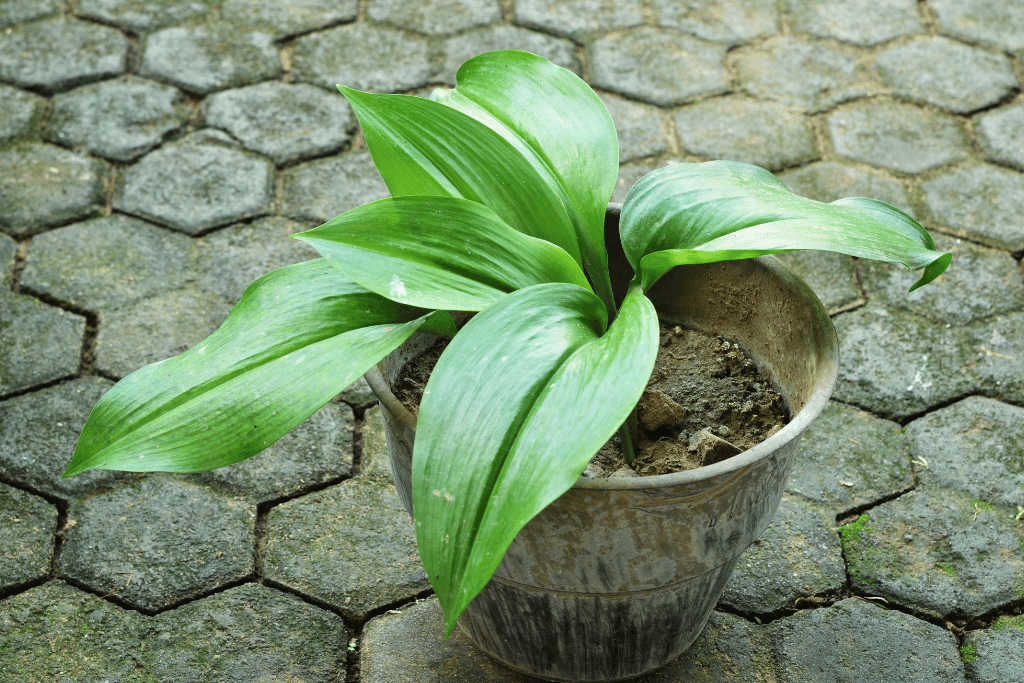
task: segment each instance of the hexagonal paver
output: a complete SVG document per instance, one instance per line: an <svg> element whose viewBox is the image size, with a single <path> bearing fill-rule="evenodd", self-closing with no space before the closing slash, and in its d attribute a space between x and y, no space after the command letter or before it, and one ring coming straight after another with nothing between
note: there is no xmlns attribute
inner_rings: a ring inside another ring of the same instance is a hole
<svg viewBox="0 0 1024 683"><path fill-rule="evenodd" d="M37 236L30 245L22 278L22 286L85 309L94 310L124 306L140 299L180 287L191 277L196 255L195 246L187 237L117 213L107 217L71 225ZM75 267L67 268L72 261Z"/></svg>
<svg viewBox="0 0 1024 683"><path fill-rule="evenodd" d="M483 26L496 22L500 17L500 6L498 0L423 0L422 2L410 3L403 0L369 0L367 7L367 16L372 21L392 24L398 27L432 35L439 35L455 33L471 28Z"/></svg>
<svg viewBox="0 0 1024 683"><path fill-rule="evenodd" d="M362 452L360 472L360 476L368 477L384 483L390 482L392 478L389 453L384 430L384 425L380 406L376 405L366 410L361 434L362 438Z"/></svg>
<svg viewBox="0 0 1024 683"><path fill-rule="evenodd" d="M54 545L58 509L41 498L0 483L0 545L5 549L0 558L0 591L30 581L41 579L49 573Z"/></svg>
<svg viewBox="0 0 1024 683"><path fill-rule="evenodd" d="M208 17L215 9L218 4L217 0L190 0L185 2L154 3L143 0L80 0L76 7L77 13L84 18L94 19L139 33L144 33L186 22L191 22Z"/></svg>
<svg viewBox="0 0 1024 683"><path fill-rule="evenodd" d="M660 105L677 105L697 97L715 94L728 89L728 77L723 66L725 46L706 42L665 29L642 28L628 33L595 41L588 48L592 85Z"/></svg>
<svg viewBox="0 0 1024 683"><path fill-rule="evenodd" d="M6 288L10 286L12 281L14 264L18 248L17 244L12 238L0 233L0 288Z"/></svg>
<svg viewBox="0 0 1024 683"><path fill-rule="evenodd" d="M86 86L55 96L46 134L48 140L67 146L83 147L86 151L118 161L130 161L158 146L166 135L179 128L190 113L180 92L175 88L130 75L116 79Z"/></svg>
<svg viewBox="0 0 1024 683"><path fill-rule="evenodd" d="M0 152L0 230L15 236L29 235L43 228L98 214L104 201L104 179L108 171L106 164L53 146L39 143L25 143Z"/></svg>
<svg viewBox="0 0 1024 683"><path fill-rule="evenodd" d="M896 95L920 102L925 102L956 113L968 113L1000 101L1019 85L1008 58L1003 55L972 47L938 36L918 38L909 43L885 49L877 55L876 60L882 82Z"/></svg>
<svg viewBox="0 0 1024 683"><path fill-rule="evenodd" d="M85 318L48 305L31 297L18 295L0 288L0 395L28 388L34 385L54 381L78 373L85 326Z"/></svg>
<svg viewBox="0 0 1024 683"><path fill-rule="evenodd" d="M836 515L889 498L912 487L914 483L906 441L900 425L831 401L819 416L807 429L801 439L800 450L786 487L788 493L795 494L827 508Z"/></svg>
<svg viewBox="0 0 1024 683"><path fill-rule="evenodd" d="M356 123L347 101L337 91L330 93L309 84L288 84L277 82L267 82L243 88L221 92L204 99L202 111L208 125L225 129L247 148L270 158L278 165L338 151L349 140Z"/></svg>
<svg viewBox="0 0 1024 683"><path fill-rule="evenodd" d="M790 0L785 7L792 30L797 33L806 33L819 38L831 38L863 46L875 45L902 36L923 32L924 27L921 21L916 0L893 0L883 3L866 0Z"/></svg>
<svg viewBox="0 0 1024 683"><path fill-rule="evenodd" d="M457 69L467 60L482 53L495 50L516 49L533 53L541 56L561 67L569 69L578 75L582 74L582 67L571 42L516 26L496 25L450 38L445 43L445 60L437 79L455 86Z"/></svg>
<svg viewBox="0 0 1024 683"><path fill-rule="evenodd" d="M734 98L718 98L681 109L674 117L677 136L683 149L689 153L713 159L727 159L754 164L773 170L808 162L819 156L813 129L806 116L793 113L779 105Z"/></svg>
<svg viewBox="0 0 1024 683"><path fill-rule="evenodd" d="M627 0L620 2L612 2L608 0L517 0L514 9L514 21L525 26L536 27L579 39L583 39L593 35L613 30L638 26L643 22L642 3L637 0Z"/></svg>
<svg viewBox="0 0 1024 683"><path fill-rule="evenodd" d="M20 89L0 84L0 143L33 135L42 116L44 100L35 95Z"/></svg>
<svg viewBox="0 0 1024 683"><path fill-rule="evenodd" d="M240 30L236 25L225 23L214 23L192 27L171 27L149 35L146 40L141 63L141 75L159 78L196 94L205 94L227 88L241 86L272 78L278 74L280 63L271 35L263 32Z"/></svg>
<svg viewBox="0 0 1024 683"><path fill-rule="evenodd" d="M935 167L969 158L971 151L970 145L959 123L950 116L922 109L912 105L897 102L876 101L858 103L846 109L831 114L826 118L835 152L855 160L908 173L918 173Z"/></svg>
<svg viewBox="0 0 1024 683"><path fill-rule="evenodd" d="M91 23L57 17L19 26L0 36L0 79L19 86L37 88L47 93L59 92L88 82L112 77L124 73L127 65L128 39L116 29Z"/></svg>
<svg viewBox="0 0 1024 683"><path fill-rule="evenodd" d="M798 106L811 112L824 111L837 104L873 93L880 89L864 54L855 48L805 40L789 36L778 36L758 45L744 46L729 53L729 63L736 72L740 86L747 92L759 99L777 101L785 104Z"/></svg>
<svg viewBox="0 0 1024 683"><path fill-rule="evenodd" d="M943 275L928 286L908 292L920 275L896 264L865 260L860 263L861 282L869 299L894 307L905 309L936 321L960 325L1001 313L1024 309L1024 281L1015 261L1007 254L994 251L939 234L934 234L938 250L953 252L953 260Z"/></svg>
<svg viewBox="0 0 1024 683"><path fill-rule="evenodd" d="M127 604L144 611L157 611L251 575L253 566L255 507L236 499L216 494L205 488L170 475L151 475L140 482L71 502L59 570L60 575L80 582L101 594L114 593Z"/></svg>
<svg viewBox="0 0 1024 683"><path fill-rule="evenodd" d="M388 197L388 190L372 162L370 154L364 151L345 154L337 157L307 163L288 170L284 175L284 189L283 214L296 219L323 223L351 209L369 202Z"/></svg>
<svg viewBox="0 0 1024 683"><path fill-rule="evenodd" d="M657 25L679 29L702 39L733 44L748 42L757 38L776 34L779 29L778 3L773 0L714 0L707 2L696 0L655 0L653 4Z"/></svg>
<svg viewBox="0 0 1024 683"><path fill-rule="evenodd" d="M1024 404L1024 319L1024 313L1014 312L1008 314L998 315L971 328L971 345L974 355L974 366L979 376L977 384L979 390L993 397Z"/></svg>
<svg viewBox="0 0 1024 683"><path fill-rule="evenodd" d="M969 632L965 637L962 652L968 679L972 683L1024 683L1024 623L1024 618L1000 617L989 630Z"/></svg>
<svg viewBox="0 0 1024 683"><path fill-rule="evenodd" d="M1019 103L1013 106L981 114L974 118L975 131L987 159L1024 170L1024 104Z"/></svg>
<svg viewBox="0 0 1024 683"><path fill-rule="evenodd" d="M266 580L282 584L353 615L359 615L398 601L408 599L429 588L416 551L414 527L394 488L363 477L358 477L327 489L282 504L271 510L264 571Z"/></svg>
<svg viewBox="0 0 1024 683"><path fill-rule="evenodd" d="M988 164L953 171L922 184L928 206L936 221L951 228L963 236L995 247L1012 251L1024 251L1024 230L1017 207L1024 205L1024 175Z"/></svg>
<svg viewBox="0 0 1024 683"><path fill-rule="evenodd" d="M601 94L601 98L610 113L617 131L620 163L624 163L645 157L662 154L668 151L667 139L664 122L658 109L649 105L639 104L613 95Z"/></svg>
<svg viewBox="0 0 1024 683"><path fill-rule="evenodd" d="M845 197L866 197L880 200L896 207L912 216L915 214L903 186L895 180L840 164L835 162L820 162L779 175L780 179L795 193L822 202L832 202Z"/></svg>
<svg viewBox="0 0 1024 683"><path fill-rule="evenodd" d="M929 4L937 16L939 31L971 41L980 41L993 44L1009 51L1024 50L1024 7L1017 3L997 0L930 0Z"/></svg>
<svg viewBox="0 0 1024 683"><path fill-rule="evenodd" d="M296 80L308 82L326 88L333 88L338 84L364 91L395 92L410 90L424 86L429 82L435 71L429 55L427 40L398 30L361 23L355 23L300 37L295 42L292 72Z"/></svg>
<svg viewBox="0 0 1024 683"><path fill-rule="evenodd" d="M15 26L43 17L61 12L63 5L62 0L0 0L0 27Z"/></svg>
<svg viewBox="0 0 1024 683"><path fill-rule="evenodd" d="M274 181L274 167L269 161L238 149L224 133L210 131L187 137L181 141L153 151L123 172L113 198L114 208L149 219L189 234L195 234L210 228L269 213Z"/></svg>
<svg viewBox="0 0 1024 683"><path fill-rule="evenodd" d="M377 404L377 398L363 376L361 377L340 393L338 399L355 407L366 407Z"/></svg>
<svg viewBox="0 0 1024 683"><path fill-rule="evenodd" d="M357 0L224 0L221 10L223 18L236 24L250 26L273 35L276 39L334 25L342 22L354 20L357 14Z"/></svg>

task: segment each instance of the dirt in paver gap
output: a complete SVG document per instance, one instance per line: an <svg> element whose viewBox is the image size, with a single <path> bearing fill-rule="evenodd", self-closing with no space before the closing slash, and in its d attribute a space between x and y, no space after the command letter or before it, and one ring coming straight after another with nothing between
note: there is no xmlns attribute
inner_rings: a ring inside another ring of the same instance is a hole
<svg viewBox="0 0 1024 683"><path fill-rule="evenodd" d="M790 420L784 399L759 372L755 364L739 346L725 338L663 322L660 327L660 347L652 375L638 405L639 444L637 457L632 468L638 476L646 476L683 471L719 462L753 447L778 431ZM407 365L399 376L395 393L398 398L415 416L431 371L448 342L440 341ZM600 449L584 475L601 478L626 474L617 434Z"/></svg>

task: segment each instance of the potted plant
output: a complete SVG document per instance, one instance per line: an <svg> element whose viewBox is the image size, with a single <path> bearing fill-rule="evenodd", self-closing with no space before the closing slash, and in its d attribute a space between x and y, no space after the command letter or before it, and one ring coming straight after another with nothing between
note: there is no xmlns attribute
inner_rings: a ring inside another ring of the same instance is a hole
<svg viewBox="0 0 1024 683"><path fill-rule="evenodd" d="M661 519L666 508L702 504L700 538L713 565L689 583L716 599L740 552L766 526L777 504L799 432L814 415L796 411L791 425L734 461L673 476L680 486L665 494L639 480L574 487L595 451L617 432L627 464L633 459L632 413L652 371L659 342L657 300L672 320L710 321L746 338L757 336L728 322L730 314L751 330L776 325L765 313L788 310L803 321L789 336L797 346L832 349L832 359L776 352L779 384L786 384L782 365L805 378L808 364L834 365L834 330L807 288L775 264L744 259L797 249L823 249L925 269L915 288L935 279L951 262L913 218L878 201L856 198L825 204L798 197L762 168L736 163L677 164L649 173L629 192L618 219L622 253L634 275L616 300L605 240L606 207L618 175L616 134L610 116L597 96L573 74L527 52L503 51L484 54L462 65L455 90L435 92L431 99L362 93L339 86L359 118L370 152L392 196L355 209L297 237L315 247L324 258L279 269L252 283L219 330L185 354L140 369L117 383L92 410L65 477L93 468L181 472L203 471L241 461L262 451L418 332L452 338L426 385L412 444L409 419L392 410L392 421L405 419L406 461L397 437L399 488L411 503L422 561L444 611L446 635L478 594L494 618L466 611L469 628L496 644L489 650L518 668L531 667L496 651L518 629L543 660L571 659L592 631L571 628L573 609L587 621L604 622L621 647L598 641L595 648L627 663L613 671L545 669L530 672L551 678L604 680L638 674L679 654L699 632L714 602L691 607L692 592L658 595L640 606L621 606L613 592L594 603L586 590L568 589L559 608L524 587L514 616L485 587L498 567L533 565L512 543L533 518L570 492L561 534L588 509L600 515L619 505L633 510L626 519ZM798 389L789 402L820 410L832 389L827 377ZM741 295L758 303L744 313L712 291L736 290L736 277L748 284ZM655 577L674 576L663 560L642 560L629 571ZM701 612L684 628L652 617L673 607L679 612ZM745 477L747 488L710 504L704 495ZM616 531L588 539L615 553ZM645 620L658 631L679 631L653 640L640 631ZM449 311L476 314L458 330ZM647 498L631 502L618 492L636 489ZM381 378L373 378L380 394L392 402ZM617 540L638 541L627 528ZM716 544L735 556L712 552Z"/></svg>

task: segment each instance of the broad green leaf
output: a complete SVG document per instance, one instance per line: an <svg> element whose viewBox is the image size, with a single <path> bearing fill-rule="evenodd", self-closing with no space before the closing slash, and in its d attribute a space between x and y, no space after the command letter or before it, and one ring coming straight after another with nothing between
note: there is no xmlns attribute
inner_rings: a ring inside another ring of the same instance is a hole
<svg viewBox="0 0 1024 683"><path fill-rule="evenodd" d="M658 319L649 299L637 292L628 295L616 320L602 337L606 313L601 301L588 291L570 285L552 284L534 286L508 295L472 319L446 349L432 373L420 409L413 464L413 494L418 546L423 564L443 607L448 634L464 608L489 580L515 535L528 521L573 485L595 452L614 434L638 401L653 368L658 346Z"/></svg>
<svg viewBox="0 0 1024 683"><path fill-rule="evenodd" d="M134 471L199 472L235 463L258 453L299 424L417 330L434 325L455 333L448 313L435 314L387 300L351 282L323 260L314 260L275 270L251 284L221 327L209 338L179 356L144 367L121 380L102 397L90 414L64 478L92 468Z"/></svg>
<svg viewBox="0 0 1024 683"><path fill-rule="evenodd" d="M770 173L758 167L737 162L717 161L698 164L682 163L659 169L642 178L628 194L621 213L620 233L627 258L638 275L633 279L644 291L673 266L745 258L800 249L827 250L875 260L899 262L914 270L924 268L922 276L911 290L930 282L945 270L953 255L939 252L927 231L914 218L877 200L856 197L825 204L795 195Z"/></svg>
<svg viewBox="0 0 1024 683"><path fill-rule="evenodd" d="M375 164L392 196L454 196L477 202L491 209L506 223L522 233L548 241L560 247L582 265L580 249L566 209L534 168L510 143L486 126L461 112L432 101L412 96L364 93L338 86L355 111Z"/></svg>
<svg viewBox="0 0 1024 683"><path fill-rule="evenodd" d="M563 250L549 242L521 234L501 221L493 211L478 203L452 197L399 197L374 202L352 210L315 229L295 236L311 245L332 264L357 283L387 298L411 305L434 309L476 311L485 308L508 292L545 282L565 282L589 289L589 284L578 264Z"/></svg>

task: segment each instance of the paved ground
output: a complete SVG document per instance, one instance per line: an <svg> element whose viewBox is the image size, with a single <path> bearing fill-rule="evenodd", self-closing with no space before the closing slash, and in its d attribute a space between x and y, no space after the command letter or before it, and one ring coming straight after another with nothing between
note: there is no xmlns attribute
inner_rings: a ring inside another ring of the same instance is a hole
<svg viewBox="0 0 1024 683"><path fill-rule="evenodd" d="M385 194L348 107L333 85L418 94L452 81L456 65L482 50L511 47L535 51L583 75L606 100L621 134L622 173L616 201L642 173L673 160L740 159L772 169L798 192L823 201L854 194L881 198L918 216L955 255L951 269L936 283L907 296L913 276L895 267L812 253L786 258L813 285L834 314L844 362L833 403L811 430L776 522L743 559L706 631L688 654L644 681L1024 681L1024 597L1024 162L1024 5L1013 0L321 0L0 0L0 418L0 681L517 681L457 637L441 642L439 611L417 561L412 529L387 478L377 409L364 384L354 386L262 457L203 476L140 476L100 472L59 480L88 411L114 381L147 363L178 353L214 331L252 278L311 254L285 236Z"/></svg>

